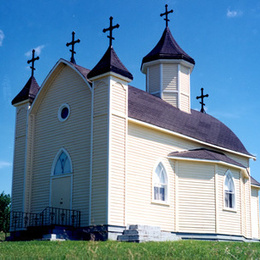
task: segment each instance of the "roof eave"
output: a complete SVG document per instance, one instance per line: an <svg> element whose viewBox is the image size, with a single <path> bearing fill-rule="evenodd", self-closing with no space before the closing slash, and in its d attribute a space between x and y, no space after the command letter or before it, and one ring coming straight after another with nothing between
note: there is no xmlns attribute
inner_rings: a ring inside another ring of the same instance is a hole
<svg viewBox="0 0 260 260"><path fill-rule="evenodd" d="M146 74L147 70L147 67L159 64L180 64L186 67L190 68L191 72L192 72L195 65L185 60L181 59L157 59L159 60L155 60L144 63L142 63L141 68L142 73Z"/></svg>

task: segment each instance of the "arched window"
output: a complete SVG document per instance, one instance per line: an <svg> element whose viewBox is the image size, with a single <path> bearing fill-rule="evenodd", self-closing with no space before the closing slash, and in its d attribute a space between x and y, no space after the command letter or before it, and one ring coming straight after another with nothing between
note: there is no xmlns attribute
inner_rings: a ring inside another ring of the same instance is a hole
<svg viewBox="0 0 260 260"><path fill-rule="evenodd" d="M72 169L71 160L68 153L63 149L61 149L56 156L56 159L55 157L52 173L52 175L60 175L65 174L72 173Z"/></svg>
<svg viewBox="0 0 260 260"><path fill-rule="evenodd" d="M232 174L229 170L226 174L225 179L224 187L225 199L225 208L235 209L235 187Z"/></svg>
<svg viewBox="0 0 260 260"><path fill-rule="evenodd" d="M162 163L160 162L155 169L153 175L153 200L156 201L167 202L168 196L168 183L166 171Z"/></svg>

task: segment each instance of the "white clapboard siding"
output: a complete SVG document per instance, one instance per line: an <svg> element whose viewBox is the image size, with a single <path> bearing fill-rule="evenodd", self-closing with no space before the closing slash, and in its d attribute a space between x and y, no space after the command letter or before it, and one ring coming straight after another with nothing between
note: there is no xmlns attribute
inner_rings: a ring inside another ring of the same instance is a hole
<svg viewBox="0 0 260 260"><path fill-rule="evenodd" d="M190 94L190 69L182 65L180 65L180 88L181 92L189 96Z"/></svg>
<svg viewBox="0 0 260 260"><path fill-rule="evenodd" d="M163 77L162 75L163 81L163 86L162 90L173 91L177 91L178 89L178 65L176 64L164 64L162 65L162 69Z"/></svg>
<svg viewBox="0 0 260 260"><path fill-rule="evenodd" d="M242 193L241 191L240 174L239 170L234 169L221 166L219 166L218 169L218 193L219 197L218 202L218 214L219 218L218 221L219 225L218 229L220 234L242 235L243 230L242 225L241 199L241 195ZM225 209L224 194L224 185L225 175L228 170L230 170L233 176L233 180L235 185L235 210L227 210Z"/></svg>
<svg viewBox="0 0 260 260"><path fill-rule="evenodd" d="M255 238L259 238L259 204L258 189L252 188L251 189L251 205L252 223L252 237Z"/></svg>
<svg viewBox="0 0 260 260"><path fill-rule="evenodd" d="M91 93L86 84L79 75L68 66L63 66L61 71L55 75L55 70L50 80L45 83L45 94L36 100L35 120L32 179L31 208L31 212L41 212L45 207L50 205L50 184L52 164L57 154L61 148L66 149L70 156L72 161L73 172L72 203L72 208L82 212L82 225L88 225L89 202L90 154L91 108ZM65 103L70 106L70 116L66 121L60 122L58 118L58 111L60 106ZM73 95L70 94L73 90Z"/></svg>
<svg viewBox="0 0 260 260"><path fill-rule="evenodd" d="M181 93L180 98L180 109L185 112L190 113L190 96L186 94Z"/></svg>
<svg viewBox="0 0 260 260"><path fill-rule="evenodd" d="M214 165L212 164L195 163L179 161L178 164L178 174L177 172L178 180L178 211L179 215L178 216L179 222L178 224L180 232L212 233L216 232L215 231L215 195L214 172Z"/></svg>
<svg viewBox="0 0 260 260"><path fill-rule="evenodd" d="M93 147L92 182L92 187L91 210L91 224L94 225L103 224L107 222L107 211L108 203L107 199L108 191L108 152L108 98L109 98L108 94L109 86L107 82L100 81L96 81L94 91L94 107L93 130Z"/></svg>
<svg viewBox="0 0 260 260"><path fill-rule="evenodd" d="M149 68L149 85L148 90L149 88L149 93L152 93L160 91L160 65L155 65L150 67Z"/></svg>
<svg viewBox="0 0 260 260"><path fill-rule="evenodd" d="M163 100L169 103L175 107L178 107L178 93L176 92L163 92L162 97Z"/></svg>
<svg viewBox="0 0 260 260"><path fill-rule="evenodd" d="M174 165L173 160L168 160L167 155L172 151L180 150L180 147L188 149L195 148L192 143L155 130L150 129L131 122L129 122L128 127L127 156L127 197L126 212L127 224L144 224L161 226L162 230L174 231L175 207L174 170ZM168 174L169 186L169 198L168 205L158 204L152 203L152 177L153 169L161 160Z"/></svg>
<svg viewBox="0 0 260 260"><path fill-rule="evenodd" d="M14 159L13 173L12 188L12 211L23 211L24 187L25 160L26 156L25 157L26 149L26 134L27 114L27 110L28 104L24 104L16 107L16 127L15 136Z"/></svg>
<svg viewBox="0 0 260 260"><path fill-rule="evenodd" d="M127 86L117 83L112 85L111 91L112 95L110 107L111 111L110 120L111 120L110 139L110 155L109 188L109 224L114 225L125 225L125 183L126 161L126 111L127 101L126 103L127 95Z"/></svg>
<svg viewBox="0 0 260 260"><path fill-rule="evenodd" d="M252 238L252 231L251 220L252 222L251 213L251 186L250 181L249 179L245 179L245 197L246 215L246 236L250 238L251 236Z"/></svg>
<svg viewBox="0 0 260 260"><path fill-rule="evenodd" d="M26 171L24 182L24 207L23 211L27 212L31 212L31 192L32 172L32 168L33 170L32 162L33 156L32 158L33 153L34 135L34 116L32 115L31 114L28 118L27 138L26 143L27 141L26 154Z"/></svg>

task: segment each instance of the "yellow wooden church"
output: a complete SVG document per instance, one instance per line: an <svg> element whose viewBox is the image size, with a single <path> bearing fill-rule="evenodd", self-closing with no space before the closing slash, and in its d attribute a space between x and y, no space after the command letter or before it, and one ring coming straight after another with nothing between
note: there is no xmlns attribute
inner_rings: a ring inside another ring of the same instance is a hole
<svg viewBox="0 0 260 260"><path fill-rule="evenodd" d="M160 39L154 48L142 59L141 70L146 78L146 92L129 85L133 77L120 60L112 45L112 30L116 28L110 18L110 44L104 55L92 70L77 65L74 58L74 33L72 43L72 57L70 61L60 59L54 66L40 88L33 75L35 58L33 52L32 65L32 75L20 93L11 102L16 108L15 143L12 191L11 234L13 239L24 239L51 234L61 235L61 230L79 239L125 239L135 233L134 241L141 241L139 234L147 232L148 236L157 228L162 232L174 235L178 239L196 238L202 239L250 241L259 239L259 199L258 192L260 185L251 175L249 161L256 158L249 153L236 135L220 121L208 114L191 109L190 78L195 62L175 41L168 25L168 11L166 6L165 18L166 26Z"/></svg>

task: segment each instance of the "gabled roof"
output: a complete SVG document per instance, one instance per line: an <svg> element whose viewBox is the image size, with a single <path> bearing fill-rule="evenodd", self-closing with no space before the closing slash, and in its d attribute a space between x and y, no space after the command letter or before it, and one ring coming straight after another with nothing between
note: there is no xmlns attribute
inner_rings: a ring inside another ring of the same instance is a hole
<svg viewBox="0 0 260 260"><path fill-rule="evenodd" d="M36 80L33 76L31 76L23 88L18 94L12 101L12 105L14 105L18 103L27 100L28 98L30 102L33 102L40 88Z"/></svg>
<svg viewBox="0 0 260 260"><path fill-rule="evenodd" d="M68 62L77 69L88 82L91 86L92 82L88 79L88 75L90 71L90 70L76 64L71 62Z"/></svg>
<svg viewBox="0 0 260 260"><path fill-rule="evenodd" d="M203 148L197 148L199 149L194 149L186 151L177 152L173 152L168 155L169 157L180 158L192 159L207 160L212 161L223 162L234 165L244 168L246 168L245 166L238 162L225 155L224 153L219 152Z"/></svg>
<svg viewBox="0 0 260 260"><path fill-rule="evenodd" d="M185 136L190 137L209 144L220 147L252 157L239 139L228 127L218 120L210 115L193 110L189 113L184 112L166 102L161 99L139 89L129 86L129 90L128 117L139 120L177 133Z"/></svg>
<svg viewBox="0 0 260 260"><path fill-rule="evenodd" d="M185 52L182 49L175 40L172 35L169 28L167 27L166 27L161 38L157 44L150 53L149 53L143 58L142 63L142 64L148 62L161 59L181 59L191 63L191 64L195 64L195 62L193 58L192 58Z"/></svg>
<svg viewBox="0 0 260 260"><path fill-rule="evenodd" d="M128 78L132 80L133 78L132 74L129 72L120 60L117 55L112 46L109 46L109 47L104 55L94 68L89 72L88 77L90 79L96 76L109 72L113 72Z"/></svg>

